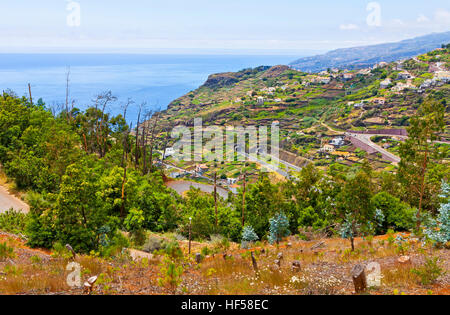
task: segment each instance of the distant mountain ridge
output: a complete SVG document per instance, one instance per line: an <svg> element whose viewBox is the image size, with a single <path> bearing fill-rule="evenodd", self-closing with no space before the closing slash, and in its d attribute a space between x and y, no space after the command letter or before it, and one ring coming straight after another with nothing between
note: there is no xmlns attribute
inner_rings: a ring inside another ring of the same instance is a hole
<svg viewBox="0 0 450 315"><path fill-rule="evenodd" d="M298 70L309 72L319 72L329 68L348 69L358 69L372 66L380 62L391 62L416 56L440 47L441 45L450 43L450 32L436 33L394 43L389 43L367 46L339 49L331 51L325 54L301 58L291 63L290 66Z"/></svg>

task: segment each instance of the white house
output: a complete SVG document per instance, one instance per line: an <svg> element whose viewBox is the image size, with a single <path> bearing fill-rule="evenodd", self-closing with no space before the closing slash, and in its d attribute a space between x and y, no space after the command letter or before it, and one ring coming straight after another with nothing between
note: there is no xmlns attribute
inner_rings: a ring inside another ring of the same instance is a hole
<svg viewBox="0 0 450 315"><path fill-rule="evenodd" d="M174 155L175 153L175 151L173 147L168 147L170 148L166 148L164 155L164 157L169 157Z"/></svg>
<svg viewBox="0 0 450 315"><path fill-rule="evenodd" d="M261 97L261 96L257 98L257 105L260 106L264 105L264 100L265 102L264 97Z"/></svg>
<svg viewBox="0 0 450 315"><path fill-rule="evenodd" d="M344 144L344 139L341 137L337 137L333 139L330 142L331 145L337 147L343 146Z"/></svg>
<svg viewBox="0 0 450 315"><path fill-rule="evenodd" d="M389 86L392 82L391 79L388 78L384 80L385 81L380 82L380 87L381 89L385 89L389 87Z"/></svg>
<svg viewBox="0 0 450 315"><path fill-rule="evenodd" d="M445 82L446 83L450 82L450 71L437 71L435 74L435 79L439 81Z"/></svg>
<svg viewBox="0 0 450 315"><path fill-rule="evenodd" d="M409 72L405 71L401 72L398 75L398 79L403 80L405 80L413 78L413 77Z"/></svg>
<svg viewBox="0 0 450 315"><path fill-rule="evenodd" d="M325 144L320 150L320 152L331 152L335 151L335 150L334 146L329 144Z"/></svg>

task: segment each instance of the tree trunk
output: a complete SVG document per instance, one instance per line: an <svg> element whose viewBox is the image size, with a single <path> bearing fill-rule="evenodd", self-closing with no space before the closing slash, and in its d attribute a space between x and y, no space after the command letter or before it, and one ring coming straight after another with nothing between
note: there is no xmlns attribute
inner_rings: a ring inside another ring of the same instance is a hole
<svg viewBox="0 0 450 315"><path fill-rule="evenodd" d="M255 259L253 251L252 250L251 255L253 268L256 274L259 275L259 270L258 268L256 259Z"/></svg>
<svg viewBox="0 0 450 315"><path fill-rule="evenodd" d="M141 106L139 110L137 121L136 134L136 138L135 136L136 141L135 150L135 168L137 171L139 164L139 156L140 152L139 145L139 132L140 118L142 106Z"/></svg>
<svg viewBox="0 0 450 315"><path fill-rule="evenodd" d="M367 281L365 273L365 269L363 265L359 264L354 266L351 272L352 277L355 289L356 294L363 293L367 288Z"/></svg>
<svg viewBox="0 0 450 315"><path fill-rule="evenodd" d="M427 168L428 156L428 145L426 145L427 148L425 152L424 162L423 164L421 176L420 198L419 202L419 206L417 214L417 229L420 229L421 223L421 214L423 199L424 192L425 186L425 177Z"/></svg>
<svg viewBox="0 0 450 315"><path fill-rule="evenodd" d="M217 233L218 225L218 216L217 199L217 173L215 173L214 176L214 194L215 212L215 219L216 231Z"/></svg>
<svg viewBox="0 0 450 315"><path fill-rule="evenodd" d="M156 113L155 121L151 132L151 136L150 153L150 159L149 164L150 162L149 168L151 173L153 169L153 154L154 144L155 134L159 118L160 113Z"/></svg>
<svg viewBox="0 0 450 315"><path fill-rule="evenodd" d="M244 172L244 176L243 189L243 193L242 210L242 225L244 228L245 224L245 202L246 186L246 172Z"/></svg>
<svg viewBox="0 0 450 315"><path fill-rule="evenodd" d="M32 93L31 92L31 87L30 83L28 83L29 95L31 105L33 105Z"/></svg>

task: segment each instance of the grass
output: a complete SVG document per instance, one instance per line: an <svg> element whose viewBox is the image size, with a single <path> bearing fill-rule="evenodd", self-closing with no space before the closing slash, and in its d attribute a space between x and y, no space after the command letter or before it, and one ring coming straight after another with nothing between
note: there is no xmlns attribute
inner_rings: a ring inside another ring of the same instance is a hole
<svg viewBox="0 0 450 315"><path fill-rule="evenodd" d="M264 242L258 242L252 250L240 249L237 244L225 244L218 238L208 243L195 243L192 255L187 257L187 241L179 241L185 257L181 262L184 271L177 289L158 286L158 279L161 278L162 256L155 255L154 259L140 259L133 261L125 255L119 259L105 259L94 256L78 255L75 261L80 264L82 282L96 274L99 278L93 294L178 294L264 295L269 294L351 294L354 289L350 275L351 268L357 263L377 262L381 265L382 283L380 288L371 288L368 294L392 294L396 289L406 294L433 292L442 292L442 287L446 287L446 278L442 278L449 266L433 261L427 262L426 256L442 257L445 251L431 248L422 248L420 244L411 243L404 253L413 257L413 264L402 265L396 261L399 256L396 242L388 242L397 235L392 233L386 236L362 239L356 239L356 252L349 251L350 244L347 240L337 239L318 239L306 241L293 237L277 246L271 246ZM59 255L51 255L35 250L27 249L20 240L7 239L5 243L14 250L13 263L0 261L0 294L47 294L52 293L83 294L82 288L70 288L65 281L70 271L65 268L71 260ZM200 252L206 247L210 249L202 252L204 259L200 264L194 262L195 253ZM300 261L301 269L292 269L292 261ZM250 252L253 251L258 270L254 269ZM325 243L319 248L312 251L311 247L321 241ZM275 266L280 252L283 256L279 267ZM167 238L176 239L175 235L167 234ZM422 278L431 280L422 282ZM437 273L436 265L440 268Z"/></svg>

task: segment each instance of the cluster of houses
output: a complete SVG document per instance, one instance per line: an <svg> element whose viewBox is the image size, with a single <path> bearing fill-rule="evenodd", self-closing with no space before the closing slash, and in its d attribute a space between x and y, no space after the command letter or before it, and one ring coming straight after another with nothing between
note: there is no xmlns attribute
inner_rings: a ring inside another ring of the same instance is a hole
<svg viewBox="0 0 450 315"><path fill-rule="evenodd" d="M435 76L431 79L427 79L419 86L412 84L412 80L416 78L409 72L404 70L404 64L405 60L402 60L395 63L394 68L395 71L402 71L397 75L397 80L406 80L406 82L397 82L396 85L391 88L391 91L396 92L401 92L405 90L414 90L420 93L422 93L427 89L434 87L443 85L450 82L450 71L446 70L443 62L430 63L428 71ZM389 77L380 83L380 89L387 89L394 83ZM416 62L420 62L417 58L413 58ZM441 57L438 54L437 58Z"/></svg>
<svg viewBox="0 0 450 315"><path fill-rule="evenodd" d="M326 153L330 153L335 151L336 149L341 147L345 145L345 141L344 137L339 136L334 138L328 143L323 146L319 151L319 152Z"/></svg>
<svg viewBox="0 0 450 315"><path fill-rule="evenodd" d="M347 105L352 106L353 106L356 108L367 108L372 106L370 105L381 106L386 104L386 98L382 97L378 97L368 100L362 100L358 102L354 102L352 101L347 103Z"/></svg>

